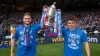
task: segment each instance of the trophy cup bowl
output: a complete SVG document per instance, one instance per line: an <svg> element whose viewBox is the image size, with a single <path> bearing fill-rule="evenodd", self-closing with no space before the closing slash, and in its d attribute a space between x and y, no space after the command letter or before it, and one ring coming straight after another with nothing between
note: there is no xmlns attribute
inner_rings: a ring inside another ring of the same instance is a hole
<svg viewBox="0 0 100 56"><path fill-rule="evenodd" d="M54 4L47 8L47 12L48 20L48 25L50 25L50 19L53 18L54 18L55 13L56 9L55 5L56 3L55 1Z"/></svg>
<svg viewBox="0 0 100 56"><path fill-rule="evenodd" d="M48 8L48 14L47 12L48 17L53 18L55 14L56 8L55 6L56 2L53 2L55 3Z"/></svg>

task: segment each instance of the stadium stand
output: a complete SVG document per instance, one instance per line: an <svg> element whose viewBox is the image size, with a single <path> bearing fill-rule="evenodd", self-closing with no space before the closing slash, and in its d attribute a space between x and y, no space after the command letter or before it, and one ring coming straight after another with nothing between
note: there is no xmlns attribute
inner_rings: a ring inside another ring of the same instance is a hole
<svg viewBox="0 0 100 56"><path fill-rule="evenodd" d="M84 30L86 30L87 34L96 34L94 33L98 34L96 33L100 34L100 11L99 10L95 11L91 10L93 11L89 10L81 10L75 11L70 10L62 12L62 23L64 27L66 25L66 21L68 17L72 16L76 16L79 23L78 22L78 27L79 27ZM6 11L2 11L1 13L0 11L0 35L1 37L5 37L6 35L10 35L10 26L14 26L15 28L19 25L22 24L22 18L24 17L22 17L24 13L25 12L17 12L9 11L11 12L8 11L4 12ZM41 18L41 12L31 12L33 20L33 23L39 23Z"/></svg>

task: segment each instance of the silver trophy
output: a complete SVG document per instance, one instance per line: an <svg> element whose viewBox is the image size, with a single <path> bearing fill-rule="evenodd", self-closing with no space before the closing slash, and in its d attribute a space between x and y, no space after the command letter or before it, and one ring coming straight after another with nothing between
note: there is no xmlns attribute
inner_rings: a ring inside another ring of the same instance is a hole
<svg viewBox="0 0 100 56"><path fill-rule="evenodd" d="M47 12L48 20L48 25L50 25L50 19L53 18L54 18L55 13L56 9L55 5L56 3L55 1L54 4L47 8Z"/></svg>

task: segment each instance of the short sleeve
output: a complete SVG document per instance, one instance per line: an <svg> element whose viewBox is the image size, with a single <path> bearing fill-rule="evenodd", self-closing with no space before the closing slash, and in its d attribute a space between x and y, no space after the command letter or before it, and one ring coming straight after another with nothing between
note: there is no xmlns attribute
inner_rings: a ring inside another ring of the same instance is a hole
<svg viewBox="0 0 100 56"><path fill-rule="evenodd" d="M41 25L40 24L36 24L36 29L38 32L41 28Z"/></svg>
<svg viewBox="0 0 100 56"><path fill-rule="evenodd" d="M64 36L65 35L64 31L65 32L64 28L60 29L62 30L62 35Z"/></svg>
<svg viewBox="0 0 100 56"><path fill-rule="evenodd" d="M86 32L82 32L82 42L88 42L88 38L86 34L84 33Z"/></svg>
<svg viewBox="0 0 100 56"><path fill-rule="evenodd" d="M13 36L14 39L18 39L18 29L17 27Z"/></svg>

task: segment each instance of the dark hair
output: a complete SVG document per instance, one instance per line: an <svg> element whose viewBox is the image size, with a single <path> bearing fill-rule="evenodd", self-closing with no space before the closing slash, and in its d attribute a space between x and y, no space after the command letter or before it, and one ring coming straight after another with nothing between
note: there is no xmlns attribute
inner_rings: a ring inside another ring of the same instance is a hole
<svg viewBox="0 0 100 56"><path fill-rule="evenodd" d="M74 21L77 22L77 20L75 16L70 16L72 17L68 17L67 22L70 20L70 21Z"/></svg>

